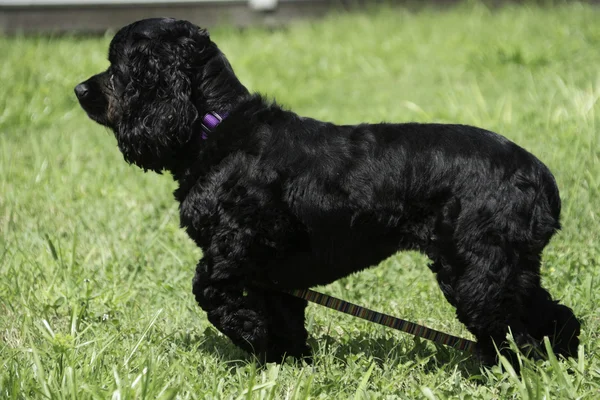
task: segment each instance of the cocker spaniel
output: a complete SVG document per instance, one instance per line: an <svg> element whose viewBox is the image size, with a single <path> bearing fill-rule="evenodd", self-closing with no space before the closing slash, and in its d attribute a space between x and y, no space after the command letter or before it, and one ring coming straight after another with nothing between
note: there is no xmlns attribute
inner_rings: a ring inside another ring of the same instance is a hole
<svg viewBox="0 0 600 400"><path fill-rule="evenodd" d="M179 185L174 196L180 204L181 225L204 253L196 268L192 291L211 323L240 347L268 361L279 361L286 355L301 357L310 355L304 323L305 301L282 292L326 284L376 264L400 250L417 250L427 255L445 298L456 308L457 317L477 337L477 353L483 363L493 363L510 327L517 344L523 348L538 347L544 336L549 336L555 353L568 356L577 352L580 324L571 309L555 301L540 284L540 263L542 251L559 227L560 197L554 178L546 166L530 153L496 133L469 126L419 123L340 125L302 117L246 89L207 32L187 21L164 18L140 20L119 30L109 46L110 67L75 87L78 100L91 119L112 129L125 160L145 170L170 171ZM398 296L402 296L402 282L388 282L398 286Z"/></svg>

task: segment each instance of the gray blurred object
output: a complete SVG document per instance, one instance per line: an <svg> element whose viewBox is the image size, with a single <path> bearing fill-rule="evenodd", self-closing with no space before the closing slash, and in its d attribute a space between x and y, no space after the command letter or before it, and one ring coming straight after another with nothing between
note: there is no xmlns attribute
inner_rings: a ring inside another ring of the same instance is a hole
<svg viewBox="0 0 600 400"><path fill-rule="evenodd" d="M249 0L249 4L252 9L260 11L271 11L276 9L277 8L278 0Z"/></svg>

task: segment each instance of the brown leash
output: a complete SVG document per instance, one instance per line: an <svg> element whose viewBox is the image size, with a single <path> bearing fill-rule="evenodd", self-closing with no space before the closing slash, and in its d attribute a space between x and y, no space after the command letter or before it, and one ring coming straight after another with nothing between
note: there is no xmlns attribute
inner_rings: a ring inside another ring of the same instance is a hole
<svg viewBox="0 0 600 400"><path fill-rule="evenodd" d="M357 317L372 322L392 328L422 338L463 351L471 352L474 350L475 342L431 329L405 320L371 310L345 301L331 296L307 289L305 290L291 290L286 292L292 295L323 306Z"/></svg>

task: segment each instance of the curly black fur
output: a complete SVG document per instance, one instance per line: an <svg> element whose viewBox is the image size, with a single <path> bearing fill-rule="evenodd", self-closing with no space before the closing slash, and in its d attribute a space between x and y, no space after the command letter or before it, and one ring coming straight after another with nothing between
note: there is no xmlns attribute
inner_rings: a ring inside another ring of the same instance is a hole
<svg viewBox="0 0 600 400"><path fill-rule="evenodd" d="M494 344L504 343L509 326L520 347L538 346L544 336L549 336L557 353L567 356L576 353L580 325L570 308L557 304L540 284L540 262L542 251L559 226L560 197L552 174L536 157L499 135L471 126L409 123L342 126L299 116L250 92L238 81L229 63L205 31L188 22L169 19L142 20L120 29L110 45L108 70L76 86L79 101L91 118L113 130L125 159L148 171L170 171L179 184L174 196L180 203L181 224L204 252L193 281L193 293L211 322L237 345L270 361L280 360L285 354L299 357L309 355L304 319L305 302L279 291L325 284L373 265L402 249L418 250L428 255L444 295L457 311L457 316L478 339L478 354L486 364L496 359ZM228 112L228 116L206 140L201 140L200 118L209 111Z"/></svg>

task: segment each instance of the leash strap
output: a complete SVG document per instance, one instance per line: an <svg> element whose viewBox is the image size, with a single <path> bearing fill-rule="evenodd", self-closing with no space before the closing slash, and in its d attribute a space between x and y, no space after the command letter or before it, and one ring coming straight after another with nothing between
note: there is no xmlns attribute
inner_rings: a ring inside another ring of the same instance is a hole
<svg viewBox="0 0 600 400"><path fill-rule="evenodd" d="M475 342L441 332L398 318L371 310L345 301L337 298L308 289L304 290L291 290L286 292L292 295L306 300L359 318L382 325L419 337L463 351L472 352L474 349Z"/></svg>

